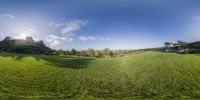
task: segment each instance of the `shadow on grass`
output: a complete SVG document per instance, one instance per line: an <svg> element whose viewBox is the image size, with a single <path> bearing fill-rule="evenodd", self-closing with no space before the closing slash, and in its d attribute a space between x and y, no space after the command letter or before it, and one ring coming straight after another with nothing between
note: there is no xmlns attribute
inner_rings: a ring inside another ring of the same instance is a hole
<svg viewBox="0 0 200 100"><path fill-rule="evenodd" d="M53 65L61 67L70 68L78 68L76 69L83 68L87 68L92 59L93 58L87 58L73 57L67 57L53 56L41 56L40 58L49 62L51 62L46 64L51 65Z"/></svg>
<svg viewBox="0 0 200 100"><path fill-rule="evenodd" d="M47 64L48 65L52 65L60 67L69 68L79 69L82 68L87 68L89 64L92 61L90 60L95 60L91 58L90 58L72 57L74 56L63 56L47 55L29 55L23 54L7 53L0 53L0 56L5 57L9 57L16 60L16 61L20 61L24 58L31 57L38 61L43 60L47 61L46 65Z"/></svg>

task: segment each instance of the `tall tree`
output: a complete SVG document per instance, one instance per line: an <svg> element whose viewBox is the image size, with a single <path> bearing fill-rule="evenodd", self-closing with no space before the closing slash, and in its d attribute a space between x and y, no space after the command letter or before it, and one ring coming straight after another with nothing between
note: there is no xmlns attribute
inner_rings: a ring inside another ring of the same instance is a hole
<svg viewBox="0 0 200 100"><path fill-rule="evenodd" d="M25 40L28 42L34 42L33 38L29 36L27 36Z"/></svg>
<svg viewBox="0 0 200 100"><path fill-rule="evenodd" d="M73 48L71 51L71 53L72 55L76 55L77 54L77 50Z"/></svg>
<svg viewBox="0 0 200 100"><path fill-rule="evenodd" d="M88 50L89 55L88 53L88 55L91 57L94 57L95 55L95 50L91 48L89 49Z"/></svg>

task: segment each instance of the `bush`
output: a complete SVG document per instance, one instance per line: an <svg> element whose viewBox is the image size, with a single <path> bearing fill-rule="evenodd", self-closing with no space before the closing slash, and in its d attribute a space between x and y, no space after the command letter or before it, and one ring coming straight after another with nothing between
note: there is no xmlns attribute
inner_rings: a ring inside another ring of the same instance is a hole
<svg viewBox="0 0 200 100"><path fill-rule="evenodd" d="M196 53L200 53L200 49L189 49L189 53L195 54Z"/></svg>

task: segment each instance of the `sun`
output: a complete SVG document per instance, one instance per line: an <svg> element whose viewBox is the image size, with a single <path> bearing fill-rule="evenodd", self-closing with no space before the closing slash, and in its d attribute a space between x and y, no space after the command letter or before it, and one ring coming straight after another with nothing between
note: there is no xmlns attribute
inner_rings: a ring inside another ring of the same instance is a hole
<svg viewBox="0 0 200 100"><path fill-rule="evenodd" d="M22 32L20 35L21 38L25 39L28 35L28 33L26 32Z"/></svg>
<svg viewBox="0 0 200 100"><path fill-rule="evenodd" d="M19 33L19 34L16 38L20 39L24 39L28 36L29 36L27 32L23 32Z"/></svg>
<svg viewBox="0 0 200 100"><path fill-rule="evenodd" d="M25 30L18 32L16 33L18 33L15 38L20 39L24 39L29 36L33 36L33 35L35 32L35 30L31 29L27 29L29 30Z"/></svg>

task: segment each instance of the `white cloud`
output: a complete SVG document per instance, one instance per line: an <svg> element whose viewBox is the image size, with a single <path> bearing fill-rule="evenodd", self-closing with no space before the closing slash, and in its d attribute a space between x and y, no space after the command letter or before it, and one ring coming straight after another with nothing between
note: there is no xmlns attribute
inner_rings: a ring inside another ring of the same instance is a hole
<svg viewBox="0 0 200 100"><path fill-rule="evenodd" d="M70 36L74 34L74 32L80 30L80 28L86 25L87 25L88 21L77 19L73 19L68 21L62 22L49 22L48 25L52 27L54 27L58 29L62 35L65 35Z"/></svg>
<svg viewBox="0 0 200 100"><path fill-rule="evenodd" d="M96 40L96 38L91 36L81 36L80 35L79 40L84 41L92 40Z"/></svg>
<svg viewBox="0 0 200 100"><path fill-rule="evenodd" d="M80 35L79 40L83 41L96 40L107 41L111 39L108 37L101 37L87 36L81 36Z"/></svg>
<svg viewBox="0 0 200 100"><path fill-rule="evenodd" d="M48 25L56 28L59 28L64 26L64 23L59 23L53 22L49 22Z"/></svg>
<svg viewBox="0 0 200 100"><path fill-rule="evenodd" d="M56 34L52 34L48 35L46 39L47 43L48 43L53 47L55 47L63 43L64 42L72 42L75 40L71 37L75 34L75 31L77 31L81 29L81 27L85 26L86 24L87 26L88 21L77 19L72 19L67 21L63 21L49 22L48 24L49 26L58 32L58 34L54 35Z"/></svg>
<svg viewBox="0 0 200 100"><path fill-rule="evenodd" d="M75 40L73 38L69 38L60 36L57 36L53 34L51 34L46 37L46 42L49 43L50 46L55 47L61 44L66 41L69 42L71 42Z"/></svg>
<svg viewBox="0 0 200 100"><path fill-rule="evenodd" d="M186 25L185 26L187 27L183 29L183 32L186 36L187 34L188 39L189 37L195 39L193 38L198 38L199 40L200 36L200 16L195 16L191 18L193 20L188 21Z"/></svg>
<svg viewBox="0 0 200 100"><path fill-rule="evenodd" d="M54 26L57 28L61 27L65 24L63 23L56 23Z"/></svg>
<svg viewBox="0 0 200 100"><path fill-rule="evenodd" d="M53 47L57 47L56 46L61 44L62 42L66 41L66 38L65 37L61 37L51 34L47 36L46 41L48 43Z"/></svg>
<svg viewBox="0 0 200 100"><path fill-rule="evenodd" d="M87 25L88 21L78 20L80 19L74 19L76 20L71 20L65 23L62 29L61 28L61 32L62 34L66 34L71 33L78 30L83 26Z"/></svg>
<svg viewBox="0 0 200 100"><path fill-rule="evenodd" d="M75 40L73 38L69 38L68 40L67 38L68 42L73 42Z"/></svg>
<svg viewBox="0 0 200 100"><path fill-rule="evenodd" d="M195 20L197 21L200 21L200 16L195 16L191 18Z"/></svg>
<svg viewBox="0 0 200 100"><path fill-rule="evenodd" d="M0 17L1 18L5 17L11 19L13 19L15 17L9 14L1 14Z"/></svg>
<svg viewBox="0 0 200 100"><path fill-rule="evenodd" d="M28 33L35 33L36 31L34 29L30 28L29 30L28 28Z"/></svg>
<svg viewBox="0 0 200 100"><path fill-rule="evenodd" d="M54 24L54 22L49 22L48 24L49 26L53 26Z"/></svg>
<svg viewBox="0 0 200 100"><path fill-rule="evenodd" d="M0 23L6 24L10 25L8 24L12 24L12 22L13 18L15 17L9 14L1 14L0 17Z"/></svg>
<svg viewBox="0 0 200 100"><path fill-rule="evenodd" d="M200 30L200 16L195 16L191 18L195 21L192 21L192 22L188 24L188 29L189 27L188 32L188 33L192 34L197 35L199 36Z"/></svg>

